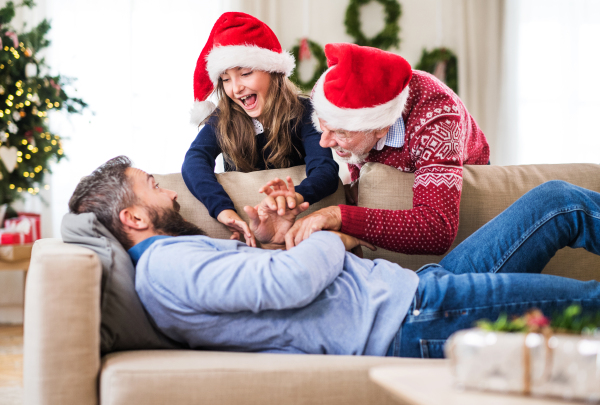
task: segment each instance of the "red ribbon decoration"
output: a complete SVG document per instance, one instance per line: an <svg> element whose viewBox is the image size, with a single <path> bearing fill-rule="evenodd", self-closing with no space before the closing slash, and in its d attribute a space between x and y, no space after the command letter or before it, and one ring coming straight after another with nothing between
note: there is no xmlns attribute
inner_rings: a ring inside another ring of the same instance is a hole
<svg viewBox="0 0 600 405"><path fill-rule="evenodd" d="M17 34L14 32L9 31L5 32L5 35L12 39L14 46L15 49L18 48L19 43Z"/></svg>
<svg viewBox="0 0 600 405"><path fill-rule="evenodd" d="M308 44L307 38L303 38L300 43L299 54L299 60L301 61L310 59L312 55Z"/></svg>
<svg viewBox="0 0 600 405"><path fill-rule="evenodd" d="M60 94L60 92L61 88L59 84L55 83L53 79L50 79L50 83L53 88L54 86L56 93L57 98Z"/></svg>

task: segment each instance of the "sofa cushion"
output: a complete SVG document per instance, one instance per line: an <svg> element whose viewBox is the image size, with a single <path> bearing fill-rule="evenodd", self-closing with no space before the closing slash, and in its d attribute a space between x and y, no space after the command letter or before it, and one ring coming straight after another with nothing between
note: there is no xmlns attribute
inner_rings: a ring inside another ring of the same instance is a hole
<svg viewBox="0 0 600 405"><path fill-rule="evenodd" d="M220 173L216 175L217 179L232 200L237 211L241 218L248 222L248 218L243 209L244 205L256 206L266 195L258 193L259 188L276 177L284 180L289 175L297 186L306 177L305 165L290 168L259 171L249 173L233 172ZM177 200L181 207L181 214L187 220L195 224L205 231L207 235L215 238L228 239L231 233L227 228L216 220L209 216L208 211L200 201L193 196L186 186L180 173L161 175L153 174L162 187L178 192ZM345 204L345 195L343 186L339 180L338 188L333 194L310 206L300 217L327 206Z"/></svg>
<svg viewBox="0 0 600 405"><path fill-rule="evenodd" d="M232 404L257 405L283 404L290 405L321 404L333 405L364 404L390 405L397 403L369 380L368 373L370 368L378 366L398 366L409 368L424 364L422 359L408 359L389 357L363 356L280 354L260 353L243 353L181 350L177 351L138 351L112 354L103 358L99 386L103 405L132 404L176 404L180 405L211 404L228 405ZM427 365L447 365L447 360L428 360Z"/></svg>
<svg viewBox="0 0 600 405"><path fill-rule="evenodd" d="M99 256L102 266L101 311L101 352L106 353L115 351L137 349L165 349L182 347L162 334L154 325L146 313L135 291L135 269L129 256L123 247L109 231L98 221L93 213L67 214L62 219L61 232L64 243L72 243L92 250Z"/></svg>
<svg viewBox="0 0 600 405"><path fill-rule="evenodd" d="M496 166L492 165L474 166L464 166L463 171L463 184L460 207L458 234L450 249L451 250L475 231L504 210L521 196L533 188L549 180L562 180L600 193L600 164L561 164L543 165L534 165ZM358 206L372 208L399 210L412 208L414 173L401 172L395 168L377 163L367 163L361 169ZM559 251L546 267L542 273L563 276L583 280L600 280L600 257L582 249L565 248ZM363 248L364 256L368 258L383 258L397 263L404 267L416 270L425 264L438 262L445 256L423 255L406 255L379 248L375 253Z"/></svg>

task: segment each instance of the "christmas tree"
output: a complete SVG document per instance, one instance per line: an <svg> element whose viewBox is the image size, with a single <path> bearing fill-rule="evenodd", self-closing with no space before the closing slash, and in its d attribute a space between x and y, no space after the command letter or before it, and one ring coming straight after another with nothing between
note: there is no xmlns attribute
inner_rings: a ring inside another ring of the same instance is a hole
<svg viewBox="0 0 600 405"><path fill-rule="evenodd" d="M36 195L42 187L48 188L43 181L45 174L50 173L49 164L54 161L58 162L65 157L59 135L52 133L48 127L48 112L55 110L65 110L70 113L80 112L86 105L81 99L69 97L62 88L72 80L61 76L42 75L49 70L43 58L38 58L39 51L49 46L50 42L45 38L51 27L49 22L45 20L28 32L18 34L9 25L15 14L15 8L21 6L34 7L33 0L24 0L19 6L10 1L0 11L0 204L10 203L19 198L25 193Z"/></svg>

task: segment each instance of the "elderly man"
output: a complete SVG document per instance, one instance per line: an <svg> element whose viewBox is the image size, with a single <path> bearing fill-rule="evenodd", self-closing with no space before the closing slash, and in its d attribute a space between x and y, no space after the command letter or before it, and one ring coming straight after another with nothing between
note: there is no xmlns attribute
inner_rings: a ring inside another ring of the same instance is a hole
<svg viewBox="0 0 600 405"><path fill-rule="evenodd" d="M313 89L312 100L314 108L313 119L315 127L322 131L320 146L333 148L340 159L348 163L352 181L359 179L361 165L367 162L377 162L394 167L403 172L415 172L413 208L409 210L383 210L344 205L320 211L298 222L288 237L288 247L294 246L316 230L325 229L338 230L390 250L407 254L443 254L449 249L457 234L463 165L480 165L489 163L489 147L484 135L457 95L439 80L427 73L414 70L401 56L373 48L342 43L325 45L329 68L321 77Z"/></svg>
<svg viewBox="0 0 600 405"><path fill-rule="evenodd" d="M72 213L93 212L101 223L127 248L136 266L136 290L149 316L167 337L193 348L235 351L442 357L443 343L451 333L471 326L476 319L497 317L504 312L515 316L534 306L549 314L577 301L587 310L600 310L600 282L585 282L541 274L497 274L493 273L539 272L558 249L564 246L581 247L600 254L600 194L562 182L550 182L533 190L455 249L440 263L416 273L384 260L365 260L345 251L360 244L356 238L328 231L316 232L296 247L283 251L283 235L292 224L295 216L307 207L307 202L282 216L276 213L277 206L270 196L256 207L244 207L257 240L270 250L250 247L238 241L212 239L179 215L176 192L161 188L151 175L133 167L126 157L118 157L106 163L81 180L69 202ZM475 249L487 252L482 262L472 263L470 255Z"/></svg>

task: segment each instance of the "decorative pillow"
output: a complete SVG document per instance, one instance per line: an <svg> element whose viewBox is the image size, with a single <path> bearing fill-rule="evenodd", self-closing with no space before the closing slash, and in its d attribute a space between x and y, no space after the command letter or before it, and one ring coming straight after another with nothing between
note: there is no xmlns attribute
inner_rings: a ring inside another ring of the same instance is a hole
<svg viewBox="0 0 600 405"><path fill-rule="evenodd" d="M97 253L102 264L101 319L101 353L105 354L113 351L155 349L172 349L183 348L179 344L171 340L161 333L146 313L135 291L135 269L127 252L111 233L98 221L92 212L82 214L66 214L63 218L61 226L62 237L64 242L71 243L90 249Z"/></svg>

